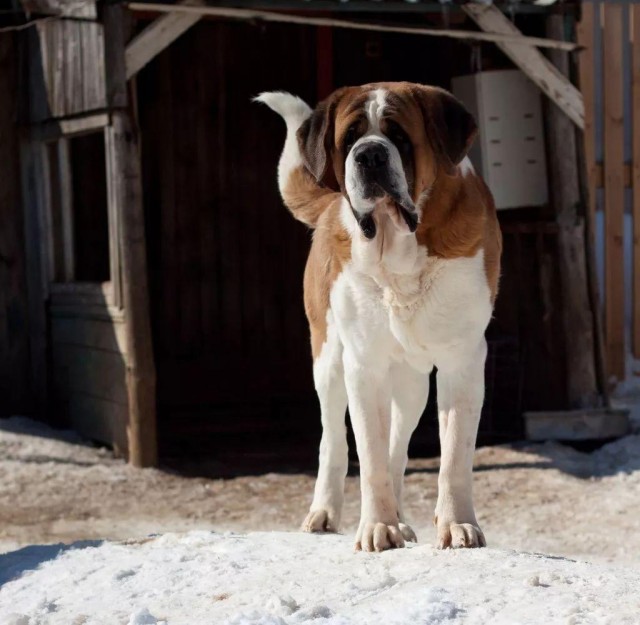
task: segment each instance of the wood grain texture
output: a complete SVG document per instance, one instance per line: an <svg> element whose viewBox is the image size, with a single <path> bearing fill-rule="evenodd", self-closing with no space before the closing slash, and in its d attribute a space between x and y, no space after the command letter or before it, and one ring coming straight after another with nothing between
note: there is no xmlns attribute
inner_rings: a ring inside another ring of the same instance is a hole
<svg viewBox="0 0 640 625"><path fill-rule="evenodd" d="M202 16L198 14L167 13L152 22L127 45L125 56L127 79L131 78L163 50L200 20ZM201 4L201 2L186 0L180 4Z"/></svg>
<svg viewBox="0 0 640 625"><path fill-rule="evenodd" d="M0 398L0 415L25 414L34 410L30 395L29 344L29 330L25 258L24 219L20 188L19 143L17 120L18 104L18 59L17 38L9 34L0 34L0 164L0 259Z"/></svg>
<svg viewBox="0 0 640 625"><path fill-rule="evenodd" d="M39 122L54 118L62 118L103 109L107 106L104 66L104 44L103 25L97 22L71 19L63 19L38 23L29 36L29 76L31 84L29 91L30 111L29 117L31 122Z"/></svg>
<svg viewBox="0 0 640 625"><path fill-rule="evenodd" d="M152 342L150 320L145 223L142 199L142 182L138 131L134 123L132 110L125 98L125 108L113 111L111 125L106 131L107 158L109 163L111 203L117 213L120 245L122 302L124 310L126 345L126 377L128 393L128 420L127 425L128 459L135 466L155 466L157 462L156 407L156 373ZM124 7L120 5L105 6L105 31L111 48L107 55L106 68L112 95L126 98L127 92L125 63L124 59L128 25Z"/></svg>
<svg viewBox="0 0 640 625"><path fill-rule="evenodd" d="M580 87L584 104L584 147L588 181L589 199L588 208L590 212L591 223L595 223L597 176L597 168L595 148L595 120L594 115L595 93L595 36L595 26L594 3L584 2L581 8L581 19L577 26L577 41L583 48L578 58Z"/></svg>
<svg viewBox="0 0 640 625"><path fill-rule="evenodd" d="M623 91L622 42L625 35L623 27L623 8L621 4L607 3L604 7L604 36L603 41L604 63L604 189L605 201L604 205L605 227L605 331L607 347L609 375L614 376L619 380L624 379L625 372L624 319L624 252L623 248L624 228L624 159Z"/></svg>
<svg viewBox="0 0 640 625"><path fill-rule="evenodd" d="M578 128L584 128L584 106L580 92L540 51L530 44L507 41L495 41L496 45L574 122ZM461 6L462 10L483 30L489 32L516 35L522 35L518 28L496 7L491 4L468 3Z"/></svg>
<svg viewBox="0 0 640 625"><path fill-rule="evenodd" d="M571 408L581 408L599 405L599 397L596 370L594 326L594 317L589 296L584 225L584 219L578 213L578 207L583 204L578 167L576 127L556 106L547 106L546 118L549 166L550 196L559 228L558 242L559 248L559 268L563 291L562 308L566 362L567 394ZM549 52L550 60L561 74L569 76L569 58L566 52L555 50ZM564 18L561 14L547 17L547 35L553 37L562 37L565 30Z"/></svg>
<svg viewBox="0 0 640 625"><path fill-rule="evenodd" d="M632 310L632 346L633 354L636 358L640 358L640 5L633 3L630 7L632 19L632 117L633 130L632 159L633 211L633 233L632 294L633 299Z"/></svg>

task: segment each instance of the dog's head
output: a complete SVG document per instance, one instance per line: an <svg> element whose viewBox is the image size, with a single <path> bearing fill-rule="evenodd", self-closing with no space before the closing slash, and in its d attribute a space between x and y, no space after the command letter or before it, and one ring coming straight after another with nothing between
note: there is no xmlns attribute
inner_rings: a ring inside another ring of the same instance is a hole
<svg viewBox="0 0 640 625"><path fill-rule="evenodd" d="M378 83L339 89L319 104L298 130L298 141L307 168L322 185L341 192L348 200L354 215L364 235L371 239L377 234L373 211L381 205L388 211L397 227L408 232L414 232L420 219L422 205L438 174L448 174L464 158L476 135L476 124L469 112L448 92L439 88L407 83Z"/></svg>

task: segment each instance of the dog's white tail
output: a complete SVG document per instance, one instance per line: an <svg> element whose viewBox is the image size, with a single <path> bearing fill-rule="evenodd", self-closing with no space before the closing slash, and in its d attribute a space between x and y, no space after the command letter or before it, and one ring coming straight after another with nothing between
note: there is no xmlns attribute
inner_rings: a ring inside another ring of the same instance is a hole
<svg viewBox="0 0 640 625"><path fill-rule="evenodd" d="M287 92L264 92L254 98L254 101L260 102L266 105L283 118L287 127L287 133L283 151L280 158L278 170L278 181L281 194L284 194L285 187L293 170L303 165L303 160L299 148L296 134L301 125L312 114L312 109L302 99Z"/></svg>
<svg viewBox="0 0 640 625"><path fill-rule="evenodd" d="M253 100L263 103L283 117L287 127L287 133L284 148L280 158L278 169L278 182L281 195L285 204L295 218L314 229L321 216L329 204L340 195L319 185L315 179L306 169L297 138L297 131L312 113L312 109L300 98L285 92L264 92Z"/></svg>

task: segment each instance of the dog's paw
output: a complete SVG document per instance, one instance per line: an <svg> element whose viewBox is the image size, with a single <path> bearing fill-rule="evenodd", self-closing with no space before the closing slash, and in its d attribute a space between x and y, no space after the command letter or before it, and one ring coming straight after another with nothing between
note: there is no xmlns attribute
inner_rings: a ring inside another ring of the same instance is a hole
<svg viewBox="0 0 640 625"><path fill-rule="evenodd" d="M405 547L405 538L402 531L397 525L387 524L380 522L369 522L363 521L360 525L356 538L355 551L380 552L389 549Z"/></svg>
<svg viewBox="0 0 640 625"><path fill-rule="evenodd" d="M486 541L483 532L477 525L469 523L450 523L437 521L437 546L439 549L456 548L473 548L486 547Z"/></svg>
<svg viewBox="0 0 640 625"><path fill-rule="evenodd" d="M406 542L413 542L418 543L417 537L413 529L408 525L404 523L399 523L398 527L403 537Z"/></svg>
<svg viewBox="0 0 640 625"><path fill-rule="evenodd" d="M310 533L321 533L326 532L333 533L338 532L339 520L331 511L324 509L318 509L316 510L311 510L307 515L301 527L302 531Z"/></svg>

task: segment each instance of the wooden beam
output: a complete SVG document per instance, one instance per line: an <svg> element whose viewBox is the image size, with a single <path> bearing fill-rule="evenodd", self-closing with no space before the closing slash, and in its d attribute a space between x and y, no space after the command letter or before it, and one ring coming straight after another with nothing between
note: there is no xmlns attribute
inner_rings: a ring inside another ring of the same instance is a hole
<svg viewBox="0 0 640 625"><path fill-rule="evenodd" d="M126 49L125 57L126 77L130 79L154 58L201 19L202 15L197 13L187 13L173 12L162 16L150 24L130 42ZM180 4L198 5L202 3L195 1L190 2L185 1Z"/></svg>
<svg viewBox="0 0 640 625"><path fill-rule="evenodd" d="M273 22L381 32L388 32L460 39L469 41L510 42L515 42L547 48L556 48L570 51L578 48L577 44L571 42L557 41L536 37L526 37L516 29L516 34L510 33L493 33L452 29L441 29L418 27L405 27L330 18L303 16L269 11L227 7L177 5L148 2L128 2L127 6L130 10L144 12L153 11L169 13L197 14L203 16L215 16L235 19L258 20Z"/></svg>
<svg viewBox="0 0 640 625"><path fill-rule="evenodd" d="M633 166L632 170L633 198L633 248L632 291L633 295L632 326L632 350L635 357L640 359L640 5L632 4L629 8L632 18L632 117L634 130L632 135L633 139Z"/></svg>
<svg viewBox="0 0 640 625"><path fill-rule="evenodd" d="M31 139L48 142L57 140L66 137L77 136L95 131L108 126L110 120L108 112L101 112L78 116L73 118L52 120L34 124L29 127L29 134Z"/></svg>
<svg viewBox="0 0 640 625"><path fill-rule="evenodd" d="M127 430L129 462L135 466L143 467L157 465L156 402L156 375L151 332L144 212L142 200L141 164L137 130L129 101L126 108L119 108L113 112L111 126L105 130L110 211L117 213L119 251L121 262L121 282L126 342L126 377L128 393L128 421ZM105 33L113 51L107 58L107 74L116 93L126 94L126 74L124 70L125 38L125 11L122 5L106 5L105 10Z"/></svg>
<svg viewBox="0 0 640 625"><path fill-rule="evenodd" d="M562 289L562 317L564 330L566 361L565 370L567 395L571 409L599 406L600 400L596 371L594 317L590 300L585 243L584 219L577 212L582 202L577 153L576 128L570 119L557 107L548 102L545 116L549 166L549 185L551 201L559 228L558 239L558 268ZM556 50L549 53L550 60L561 74L568 75L570 69L568 53ZM564 15L552 15L547 18L547 35L562 37L564 32Z"/></svg>
<svg viewBox="0 0 640 625"><path fill-rule="evenodd" d="M577 41L583 48L578 59L580 87L584 104L584 135L583 140L588 182L590 219L595 225L597 176L596 170L595 135L595 117L594 113L595 101L595 78L594 74L595 52L594 48L595 28L594 3L584 2L581 7L581 19L577 26Z"/></svg>
<svg viewBox="0 0 640 625"><path fill-rule="evenodd" d="M480 28L486 32L497 34L509 35L513 38L519 36L523 39L495 40L496 45L563 111L580 129L584 129L584 106L582 96L579 91L541 52L531 45L516 26L497 8L493 4L468 3L461 6L463 11L473 19Z"/></svg>
<svg viewBox="0 0 640 625"><path fill-rule="evenodd" d="M560 440L603 440L622 437L630 433L629 411L625 409L594 409L592 410L558 411L554 412L525 412L523 416L525 421L526 439L533 441Z"/></svg>
<svg viewBox="0 0 640 625"><path fill-rule="evenodd" d="M598 161L593 169L593 184L596 189L604 188L605 184L604 171L604 164ZM625 189L634 187L634 183L637 187L638 185L632 174L632 165L624 163L623 166L623 185Z"/></svg>
<svg viewBox="0 0 640 625"><path fill-rule="evenodd" d="M89 19L97 19L96 0L21 0L22 7L27 14L33 13L56 16Z"/></svg>
<svg viewBox="0 0 640 625"><path fill-rule="evenodd" d="M605 230L605 331L609 375L621 380L625 378L624 309L624 253L623 249L624 229L624 170L623 77L622 43L624 34L622 5L615 3L604 5L605 12L603 49L604 85L604 189L605 201L604 208Z"/></svg>
<svg viewBox="0 0 640 625"><path fill-rule="evenodd" d="M33 413L33 394L30 390L29 333L30 329L29 322L25 258L24 207L21 196L20 183L19 130L16 122L19 105L18 39L13 37L0 35L0 135L0 235L0 396L2 400L0 415L24 414Z"/></svg>

